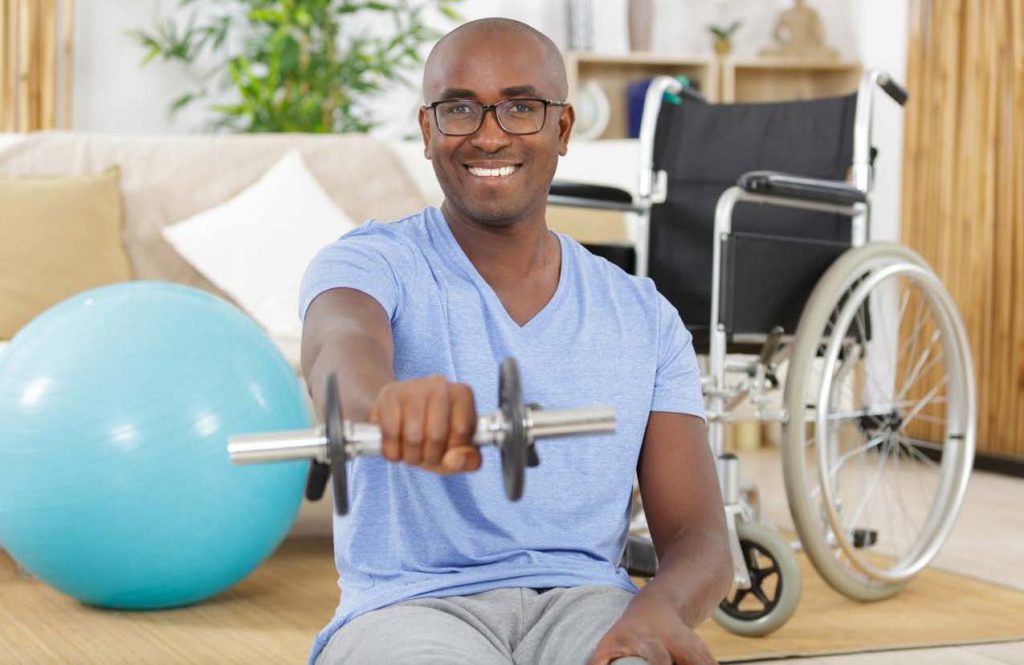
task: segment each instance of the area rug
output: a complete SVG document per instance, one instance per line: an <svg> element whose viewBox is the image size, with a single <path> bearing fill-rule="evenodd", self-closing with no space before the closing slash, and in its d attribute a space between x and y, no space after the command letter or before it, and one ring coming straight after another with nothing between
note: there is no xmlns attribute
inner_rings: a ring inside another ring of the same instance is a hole
<svg viewBox="0 0 1024 665"><path fill-rule="evenodd" d="M88 608L19 572L10 559L0 553L0 663L179 663L234 662L257 663L303 663L313 634L331 614L337 600L331 546L327 538L287 540L277 553L241 584L215 598L190 608L158 612L116 612ZM1024 639L1024 592L938 571L925 571L894 599L863 605L833 592L803 560L804 590L796 615L782 628L764 639L731 636L710 621L699 629L718 659L724 662Z"/></svg>

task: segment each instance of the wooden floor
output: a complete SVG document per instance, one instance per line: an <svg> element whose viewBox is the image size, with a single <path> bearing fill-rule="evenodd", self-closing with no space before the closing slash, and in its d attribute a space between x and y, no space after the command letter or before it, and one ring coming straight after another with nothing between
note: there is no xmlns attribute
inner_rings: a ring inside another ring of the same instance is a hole
<svg viewBox="0 0 1024 665"><path fill-rule="evenodd" d="M124 613L90 610L26 577L17 575L12 566L0 566L0 663L91 663L302 662L314 630L328 618L337 599L329 540L290 541L286 557L275 556L243 583L212 600L187 609L153 613ZM795 617L775 637L785 636L792 648L780 648L770 653L806 652L822 646L820 636L829 634L861 648L888 631L886 644L899 643L906 635L904 625L916 623L942 635L947 643L958 643L962 623L982 621L991 632L976 639L997 639L1002 635L1024 635L1024 596L989 587L960 585L952 576L929 573L928 583L909 587L896 600L877 605L858 605L826 589L808 567L805 573L805 595ZM972 479L964 512L936 565L1024 591L1024 481L978 472ZM808 665L926 664L977 665L1024 665L1024 642L998 643L807 658L799 662ZM770 451L742 455L742 477L757 480L765 518L785 528L789 522L777 454ZM700 629L720 657L742 656L755 642L731 636L710 623ZM836 620L824 618L825 613L844 603ZM856 613L870 622L857 633ZM934 636L909 640L911 644L934 643ZM913 597L925 590L932 595L915 603ZM819 621L814 626L804 620L808 614ZM758 660L789 665L791 660Z"/></svg>
<svg viewBox="0 0 1024 665"><path fill-rule="evenodd" d="M934 567L1024 590L1024 480L983 472L975 472L971 478L964 507L949 541L934 562ZM763 665L853 665L1024 665L1024 641L1006 643L895 651L791 660L757 661ZM788 512L778 456L774 451L764 450L757 453L741 453L742 478L755 481L759 488L764 518L783 528L793 529ZM954 607L957 599L950 599ZM1024 615L1019 620L1024 626Z"/></svg>

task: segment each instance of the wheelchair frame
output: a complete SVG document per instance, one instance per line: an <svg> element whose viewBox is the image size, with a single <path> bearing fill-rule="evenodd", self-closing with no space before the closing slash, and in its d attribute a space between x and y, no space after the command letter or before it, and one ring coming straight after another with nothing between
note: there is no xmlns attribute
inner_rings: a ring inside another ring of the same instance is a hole
<svg viewBox="0 0 1024 665"><path fill-rule="evenodd" d="M741 186L732 186L720 195L715 209L711 292L709 374L701 378L706 404L709 443L716 460L729 531L735 589L750 590L751 582L738 531L755 520L754 509L743 499L738 458L724 453L724 424L735 419L731 408L746 398L755 406L757 421L789 423L790 409L765 409L768 391L774 388L769 380L770 366L783 338L779 333L732 335L735 341L763 344L761 356L752 362L727 360L727 331L720 312L723 283L723 248L732 233L732 212L739 202L799 208L851 217L851 249L863 247L869 243L873 178L872 151L873 106L876 86L881 88L901 106L906 100L906 92L886 73L874 70L865 72L859 84L854 121L854 149L850 183L766 174L766 192L753 192ZM971 361L955 306L924 262L907 250L889 246L890 261L904 261L889 271L919 271L933 291L938 283L937 312L952 312L951 316L943 315L943 325L957 336L959 347L944 346L944 353L955 356L954 381L967 387L954 396L965 405L953 418L962 444L951 454L950 470L943 466L944 478L950 475L949 486L940 496L939 516L931 515L927 524L934 531L929 550L916 560L920 569L935 554L948 535L966 489L966 478L973 461L974 399ZM664 94L692 94L673 78L664 76L653 79L646 93L639 137L641 164L637 194L627 203L551 193L550 204L635 213L636 275L647 276L648 268L651 208L667 199L667 173L654 170L655 131ZM865 600L886 597L898 591L905 579L886 579L885 573L878 573L881 588L868 594L858 587L837 588L848 595ZM787 617L746 627L728 621L725 627L742 634L756 635L768 633L783 624ZM726 385L726 372L744 372L749 377L732 386ZM844 534L829 533L830 542L853 548ZM815 416L821 432L827 428L823 408ZM821 450L832 444L823 445L826 435L822 434L818 446ZM794 497L787 477L791 511ZM821 464L826 465L827 451L821 453ZM831 500L824 480L822 493ZM822 397L818 404L825 405L831 397ZM797 333L784 336L791 343ZM790 568L799 577L795 563Z"/></svg>

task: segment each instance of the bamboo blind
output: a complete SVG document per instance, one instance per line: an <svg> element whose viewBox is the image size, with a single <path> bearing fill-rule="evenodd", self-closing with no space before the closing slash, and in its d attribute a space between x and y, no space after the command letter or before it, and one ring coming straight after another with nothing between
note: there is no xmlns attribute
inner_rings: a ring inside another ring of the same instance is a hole
<svg viewBox="0 0 1024 665"><path fill-rule="evenodd" d="M71 52L73 32L74 0L0 0L0 132L26 132L36 130L70 127L71 107Z"/></svg>
<svg viewBox="0 0 1024 665"><path fill-rule="evenodd" d="M978 450L996 454L1024 455L1024 0L910 0L907 81L911 96L906 115L903 183L902 242L923 254L949 288L962 314L974 357L978 404Z"/></svg>

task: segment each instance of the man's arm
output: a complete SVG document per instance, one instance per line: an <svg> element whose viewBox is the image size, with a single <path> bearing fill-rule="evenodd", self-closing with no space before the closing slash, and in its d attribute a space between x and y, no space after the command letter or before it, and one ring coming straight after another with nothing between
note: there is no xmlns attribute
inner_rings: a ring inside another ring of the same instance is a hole
<svg viewBox="0 0 1024 665"><path fill-rule="evenodd" d="M472 392L467 385L448 381L439 376L415 378L397 383L393 368L393 344L389 316L373 297L354 289L339 288L325 291L312 301L304 319L301 353L302 370L317 408L323 403L327 375L337 374L344 419L360 422L371 421L380 425L382 456L391 462L401 461L438 473L454 473L479 469L481 462L479 450L471 443L477 422Z"/></svg>
<svg viewBox="0 0 1024 665"><path fill-rule="evenodd" d="M652 412L649 417L638 468L641 494L648 523L659 561L657 574L633 599L619 620L602 639L588 665L604 665L622 656L641 656L651 664L702 665L715 662L712 655L693 629L711 614L730 588L732 567L723 507L714 461L707 443L704 424L699 418L676 413Z"/></svg>
<svg viewBox="0 0 1024 665"><path fill-rule="evenodd" d="M710 616L728 591L733 573L724 510L713 457L707 442L704 423L697 417L674 413L651 412L639 464L639 482L645 513L659 561L656 576L645 588L671 603L685 623L692 628Z"/></svg>
<svg viewBox="0 0 1024 665"><path fill-rule="evenodd" d="M379 303L368 295L354 289L339 288L326 291L315 298L308 308L303 324L301 351L301 367L317 411L322 408L327 375L333 372L337 374L341 401L344 406L344 418L356 421L366 421L382 388L387 384L395 381L393 370L393 347L390 324L386 313Z"/></svg>

